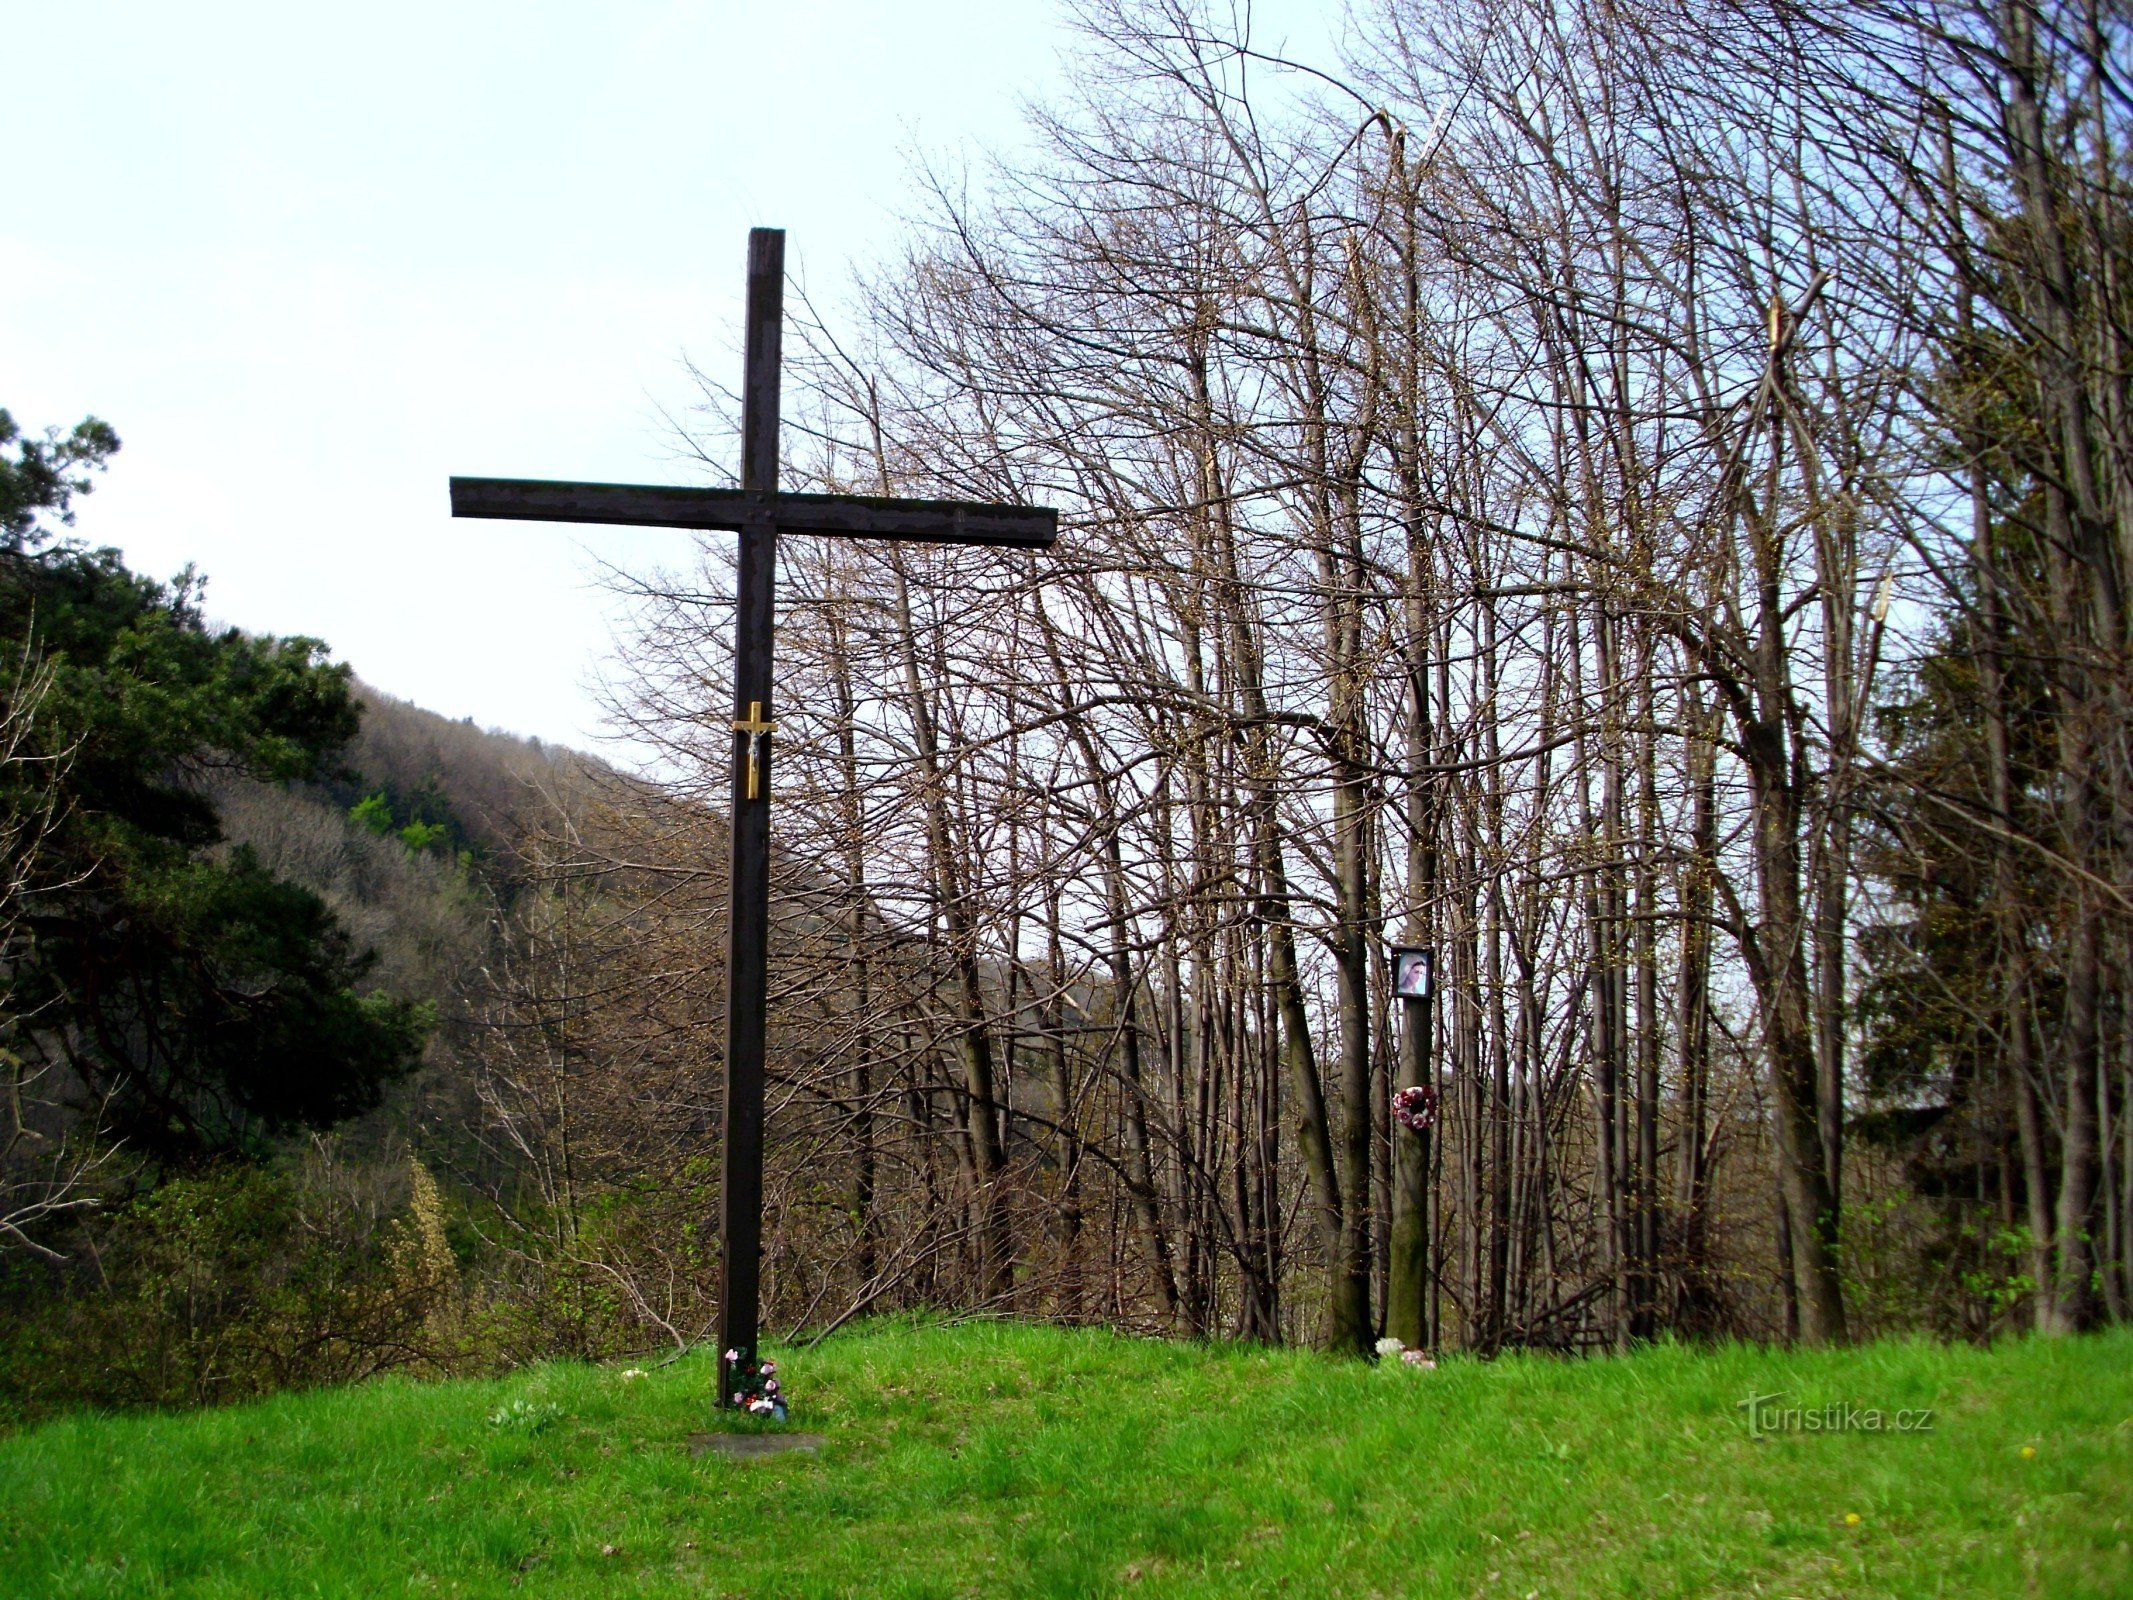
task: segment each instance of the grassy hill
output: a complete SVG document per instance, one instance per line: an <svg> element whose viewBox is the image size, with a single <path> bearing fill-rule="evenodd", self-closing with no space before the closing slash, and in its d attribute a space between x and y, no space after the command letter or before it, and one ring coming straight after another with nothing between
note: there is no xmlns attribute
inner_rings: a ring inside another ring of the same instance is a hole
<svg viewBox="0 0 2133 1600"><path fill-rule="evenodd" d="M739 1461L700 1451L712 1366L696 1356L632 1378L623 1369L551 1364L497 1382L379 1383L197 1414L69 1418L0 1442L0 1593L11 1597L383 1595L668 1596L1632 1596L2127 1595L2133 1581L2133 1334L1975 1350L1897 1343L1829 1353L1659 1348L1623 1360L1452 1362L1435 1373L1337 1363L1303 1353L1133 1341L1098 1332L976 1325L862 1330L782 1356L800 1427L824 1436L820 1452ZM1799 1412L1796 1429L1753 1438L1741 1401L1756 1394ZM1805 1432L1805 1413L1842 1417L1856 1425L1878 1411L1883 1431Z"/></svg>

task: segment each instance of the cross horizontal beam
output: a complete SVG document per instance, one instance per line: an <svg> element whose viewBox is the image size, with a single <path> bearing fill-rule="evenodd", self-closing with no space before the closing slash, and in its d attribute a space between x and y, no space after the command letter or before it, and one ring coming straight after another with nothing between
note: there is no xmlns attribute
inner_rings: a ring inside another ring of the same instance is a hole
<svg viewBox="0 0 2133 1600"><path fill-rule="evenodd" d="M1051 547L1057 536L1057 512L1053 508L860 496L764 492L752 490L455 477L450 480L452 513L458 517L732 530L768 522L788 533L1041 549Z"/></svg>

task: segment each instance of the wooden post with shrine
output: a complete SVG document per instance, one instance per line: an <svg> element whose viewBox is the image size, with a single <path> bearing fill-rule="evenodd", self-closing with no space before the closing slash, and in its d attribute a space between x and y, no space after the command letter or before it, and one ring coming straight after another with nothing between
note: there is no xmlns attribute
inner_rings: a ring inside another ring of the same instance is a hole
<svg viewBox="0 0 2133 1600"><path fill-rule="evenodd" d="M732 1350L754 1363L758 1351L768 937L773 648L776 540L779 532L1041 549L1057 537L1057 511L1017 505L778 492L784 231L760 228L750 232L746 307L740 486L737 490L453 477L451 511L460 517L728 530L738 533L733 695L726 1048L720 1230L720 1404L733 1403Z"/></svg>

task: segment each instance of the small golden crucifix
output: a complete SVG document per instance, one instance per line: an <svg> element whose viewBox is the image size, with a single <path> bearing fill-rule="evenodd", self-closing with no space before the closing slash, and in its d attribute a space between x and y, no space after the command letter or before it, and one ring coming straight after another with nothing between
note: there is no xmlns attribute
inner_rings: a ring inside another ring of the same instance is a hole
<svg viewBox="0 0 2133 1600"><path fill-rule="evenodd" d="M747 754L747 799L758 799L759 752L763 736L774 731L776 723L762 719L761 701L751 701L749 715L746 720L735 719L732 723L733 730L749 734Z"/></svg>

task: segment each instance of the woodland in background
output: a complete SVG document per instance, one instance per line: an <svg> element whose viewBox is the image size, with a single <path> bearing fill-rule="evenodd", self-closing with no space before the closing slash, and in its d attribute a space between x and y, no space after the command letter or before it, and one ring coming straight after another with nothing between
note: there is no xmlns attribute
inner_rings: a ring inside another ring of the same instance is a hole
<svg viewBox="0 0 2133 1600"><path fill-rule="evenodd" d="M1014 1314L1199 1337L1593 1351L1663 1335L1835 1341L1906 1329L1971 1339L2124 1320L2133 1288L2133 636L2129 18L2072 4L1359 4L1337 73L1284 64L1232 12L1167 0L1087 5L1078 96L1036 115L1028 150L975 172L927 171L907 257L787 332L788 486L1056 504L1064 533L1042 556L782 541L765 1321L781 1337L888 1312ZM72 1134L96 1165L10 1248L0 1403L207 1399L399 1366L439 1370L696 1343L713 1325L728 722L726 548L707 540L698 570L636 583L639 627L616 676L616 717L656 756L640 781L374 697L337 775L293 783L201 770L216 841L321 898L396 1003L431 1007L423 1058L358 1115L199 1163ZM1390 996L1389 946L1432 947L1438 991L1423 1007ZM704 468L731 459L729 398L706 386ZM1393 1092L1422 1086L1435 1105L1424 1134L1390 1118Z"/></svg>
<svg viewBox="0 0 2133 1600"><path fill-rule="evenodd" d="M2086 5L1364 4L1339 74L1289 70L1226 11L1170 0L1089 5L1080 95L1037 116L1031 150L976 172L931 171L907 258L801 334L808 421L787 485L1058 504L1068 531L1046 556L784 542L776 785L784 897L775 972L771 1322L799 1329L898 1306L985 1309L1214 1336L1589 1350L1665 1333L1839 1340L1892 1329L2072 1331L2126 1315L2133 1178L2128 576L2133 570L2127 15ZM547 949L586 1069L552 1060L554 1105L583 1105L640 1175L717 1034L669 1050L718 948L715 807L725 779L723 555L710 545L701 577L645 586L629 713L684 781L570 850ZM1439 993L1425 1010L1389 998L1388 944L1434 947ZM678 1336L705 1325L664 1261L632 1282ZM1390 1123L1390 1094L1416 1084L1436 1095L1427 1135ZM714 469L731 454L715 392L700 457Z"/></svg>

